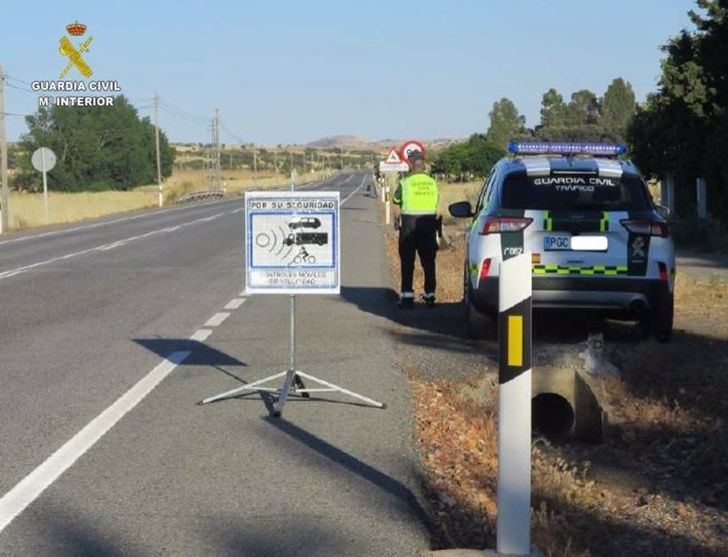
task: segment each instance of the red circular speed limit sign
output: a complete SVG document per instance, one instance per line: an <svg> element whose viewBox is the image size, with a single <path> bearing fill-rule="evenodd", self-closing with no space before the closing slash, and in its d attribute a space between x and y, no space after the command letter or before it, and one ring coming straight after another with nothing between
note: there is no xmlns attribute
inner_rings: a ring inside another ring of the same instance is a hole
<svg viewBox="0 0 728 557"><path fill-rule="evenodd" d="M418 151L425 155L426 151L424 146L421 142L414 140L409 140L403 144L400 148L400 155L403 161L409 162L409 157L414 151Z"/></svg>

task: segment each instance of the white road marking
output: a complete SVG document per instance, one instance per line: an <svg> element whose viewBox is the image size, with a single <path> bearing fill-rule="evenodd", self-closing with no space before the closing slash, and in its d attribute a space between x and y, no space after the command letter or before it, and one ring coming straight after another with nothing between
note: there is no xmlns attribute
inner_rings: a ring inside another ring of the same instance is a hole
<svg viewBox="0 0 728 557"><path fill-rule="evenodd" d="M210 329L198 329L194 334L190 336L190 340L199 342L203 342L214 332Z"/></svg>
<svg viewBox="0 0 728 557"><path fill-rule="evenodd" d="M126 414L140 402L179 365L190 355L191 351L179 351L171 354L111 405L74 436L33 471L16 485L0 499L0 533L29 505L42 494L44 490L63 474L68 469Z"/></svg>
<svg viewBox="0 0 728 557"><path fill-rule="evenodd" d="M36 239L65 234L106 226L122 222L126 222L143 218L156 216L164 214L222 203L229 202L235 198L222 200L206 202L188 206L167 208L168 209L157 210L137 215L97 223L41 233L0 241L0 246L15 243Z"/></svg>
<svg viewBox="0 0 728 557"><path fill-rule="evenodd" d="M124 241L119 241L99 247L95 249L97 249L100 251L107 251L124 245L127 243Z"/></svg>
<svg viewBox="0 0 728 557"><path fill-rule="evenodd" d="M135 407L181 364L185 361L192 351L185 350L173 352L93 420L4 495L0 500L0 533L83 455L87 452L115 425L130 411ZM190 340L204 342L214 331L210 329L200 328L190 336ZM233 298L224 309L238 309L246 300L246 294L244 290L239 297ZM217 326L231 315L227 312L219 312L209 320L206 326ZM13 271L16 275L24 271ZM68 258L71 254L58 259Z"/></svg>
<svg viewBox="0 0 728 557"><path fill-rule="evenodd" d="M362 180L362 183L343 200L340 204L342 206L365 185L368 176L364 176Z"/></svg>
<svg viewBox="0 0 728 557"><path fill-rule="evenodd" d="M219 312L214 315L205 323L204 327L216 327L223 323L231 314L227 312Z"/></svg>
<svg viewBox="0 0 728 557"><path fill-rule="evenodd" d="M166 228L161 228L142 234L130 237L108 244L101 245L56 257L14 269L11 269L0 273L0 280L14 276L22 272L59 261L68 259L96 251L106 251L127 243L154 235L170 231ZM211 216L198 219L179 224L179 228L193 225L202 222L208 222L226 214L223 212Z"/></svg>
<svg viewBox="0 0 728 557"><path fill-rule="evenodd" d="M240 292L239 296L243 298L246 298L248 296L246 290L244 290Z"/></svg>
<svg viewBox="0 0 728 557"><path fill-rule="evenodd" d="M225 310L233 310L237 309L246 301L245 298L234 298L226 305L224 307Z"/></svg>

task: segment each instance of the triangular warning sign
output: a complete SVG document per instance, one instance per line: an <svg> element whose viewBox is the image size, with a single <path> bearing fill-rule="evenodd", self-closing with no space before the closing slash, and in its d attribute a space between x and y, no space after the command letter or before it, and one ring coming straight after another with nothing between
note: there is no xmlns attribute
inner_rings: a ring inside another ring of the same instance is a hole
<svg viewBox="0 0 728 557"><path fill-rule="evenodd" d="M396 149L392 148L389 153L385 161L386 163L395 164L402 162L400 157Z"/></svg>

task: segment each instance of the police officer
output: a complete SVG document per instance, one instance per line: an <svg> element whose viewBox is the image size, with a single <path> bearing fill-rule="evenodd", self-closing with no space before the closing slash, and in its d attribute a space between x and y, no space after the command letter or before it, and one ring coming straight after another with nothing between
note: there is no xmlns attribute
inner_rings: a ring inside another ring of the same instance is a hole
<svg viewBox="0 0 728 557"><path fill-rule="evenodd" d="M419 151L415 151L408 157L411 169L411 173L401 181L394 194L393 202L401 207L399 238L399 251L401 266L401 292L399 308L410 309L414 307L413 278L416 252L419 256L425 278L423 299L428 307L433 307L435 303L436 275L435 261L437 249L437 210L439 194L436 181L425 172L425 156Z"/></svg>

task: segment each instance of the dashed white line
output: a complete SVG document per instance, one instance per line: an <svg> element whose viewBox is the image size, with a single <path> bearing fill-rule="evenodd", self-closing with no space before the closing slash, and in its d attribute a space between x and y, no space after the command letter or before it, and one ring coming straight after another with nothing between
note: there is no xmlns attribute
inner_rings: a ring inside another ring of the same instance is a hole
<svg viewBox="0 0 728 557"><path fill-rule="evenodd" d="M0 533L53 483L81 457L87 452L115 425L130 411L134 408L168 376L189 357L192 350L174 351L93 420L4 495L0 500ZM205 327L219 326L231 314L227 312L219 312L206 322ZM190 340L204 342L213 333L213 329L201 328L190 336ZM238 309L246 300L244 290L239 297L233 298L224 309ZM69 254L58 259L68 258L73 254ZM13 271L17 274L23 271Z"/></svg>
<svg viewBox="0 0 728 557"><path fill-rule="evenodd" d="M60 448L3 496L0 500L0 532L29 505L42 494L44 490L65 472L126 414L140 402L179 365L190 355L191 351L179 351L171 354Z"/></svg>
<svg viewBox="0 0 728 557"><path fill-rule="evenodd" d="M245 298L234 298L224 306L225 311L226 310L233 310L237 309L246 301Z"/></svg>
<svg viewBox="0 0 728 557"><path fill-rule="evenodd" d="M343 205L364 186L368 177L364 176L362 180L362 183L345 198L339 205Z"/></svg>
<svg viewBox="0 0 728 557"><path fill-rule="evenodd" d="M205 327L216 327L223 323L231 314L228 312L219 312L214 315L205 323Z"/></svg>
<svg viewBox="0 0 728 557"><path fill-rule="evenodd" d="M214 332L210 329L198 329L194 334L190 336L190 340L199 342L203 342Z"/></svg>

